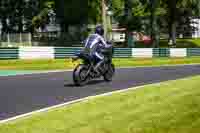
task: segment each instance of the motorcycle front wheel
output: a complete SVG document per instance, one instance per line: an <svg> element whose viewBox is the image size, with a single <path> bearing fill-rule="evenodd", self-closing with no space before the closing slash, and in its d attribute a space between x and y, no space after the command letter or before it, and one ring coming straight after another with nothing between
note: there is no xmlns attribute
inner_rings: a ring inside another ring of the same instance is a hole
<svg viewBox="0 0 200 133"><path fill-rule="evenodd" d="M107 71L105 72L103 76L105 81L109 82L110 80L111 82L114 75L115 71L115 67L114 64L110 64L108 67Z"/></svg>
<svg viewBox="0 0 200 133"><path fill-rule="evenodd" d="M74 69L73 74L73 80L75 85L78 86L82 86L86 84L87 84L88 80L87 74L88 72L88 67L87 66L83 64L80 64Z"/></svg>

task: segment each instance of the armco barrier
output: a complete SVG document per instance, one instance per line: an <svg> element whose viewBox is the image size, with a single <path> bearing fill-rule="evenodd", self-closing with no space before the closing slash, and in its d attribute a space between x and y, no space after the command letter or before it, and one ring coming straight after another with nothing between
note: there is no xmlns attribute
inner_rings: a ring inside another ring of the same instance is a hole
<svg viewBox="0 0 200 133"><path fill-rule="evenodd" d="M153 48L153 57L170 57L170 49L168 48Z"/></svg>
<svg viewBox="0 0 200 133"><path fill-rule="evenodd" d="M74 57L74 54L80 52L81 48L73 48L67 47L69 48L63 47L59 47L55 48L57 47L54 48L55 54L55 58L57 59L61 58ZM120 58L125 57L132 57L132 49L130 48L115 48L114 51L114 57L122 57Z"/></svg>
<svg viewBox="0 0 200 133"><path fill-rule="evenodd" d="M54 59L54 47L19 47L19 59Z"/></svg>
<svg viewBox="0 0 200 133"><path fill-rule="evenodd" d="M170 51L170 57L186 57L187 55L187 49L185 48L171 48Z"/></svg>
<svg viewBox="0 0 200 133"><path fill-rule="evenodd" d="M200 48L187 48L187 56L200 56Z"/></svg>
<svg viewBox="0 0 200 133"><path fill-rule="evenodd" d="M19 55L19 51L18 48L0 48L0 59L18 59Z"/></svg>
<svg viewBox="0 0 200 133"><path fill-rule="evenodd" d="M114 51L114 55L112 56L121 58L126 57L132 57L132 48L115 48Z"/></svg>
<svg viewBox="0 0 200 133"><path fill-rule="evenodd" d="M55 47L54 50L54 58L58 59L61 58L74 57L75 53L76 53L80 52L81 48L75 48L77 47L72 48L68 47Z"/></svg>
<svg viewBox="0 0 200 133"><path fill-rule="evenodd" d="M40 59L44 58L53 59L53 58L58 59L74 57L75 53L76 53L80 52L82 48L80 47L21 47L17 48L0 48L0 59ZM200 48L115 48L114 51L114 57L117 58L130 57L139 58L143 58L162 57L185 57L196 56L200 56Z"/></svg>
<svg viewBox="0 0 200 133"><path fill-rule="evenodd" d="M132 57L141 58L148 58L153 57L153 49L151 48L136 48L132 49Z"/></svg>

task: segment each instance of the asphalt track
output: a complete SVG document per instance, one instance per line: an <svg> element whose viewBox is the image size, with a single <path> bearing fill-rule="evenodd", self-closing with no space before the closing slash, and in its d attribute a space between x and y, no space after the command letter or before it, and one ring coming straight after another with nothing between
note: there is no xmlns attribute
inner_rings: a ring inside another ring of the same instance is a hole
<svg viewBox="0 0 200 133"><path fill-rule="evenodd" d="M42 74L31 74L11 76L0 76L0 120L6 119L18 115L26 113L47 107L59 104L81 98L94 95L101 94L107 92L143 85L163 81L172 80L186 77L194 75L200 75L200 65L189 65L187 66L167 66L163 67L137 68L117 69L116 74L112 82L106 83L101 79L92 81L87 85L83 87L74 87L72 80L72 72L58 72Z"/></svg>

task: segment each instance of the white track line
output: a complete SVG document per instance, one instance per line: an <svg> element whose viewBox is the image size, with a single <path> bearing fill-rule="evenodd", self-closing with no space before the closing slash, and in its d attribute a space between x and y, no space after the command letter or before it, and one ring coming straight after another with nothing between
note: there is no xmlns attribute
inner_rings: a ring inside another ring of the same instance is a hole
<svg viewBox="0 0 200 133"><path fill-rule="evenodd" d="M129 88L121 90L114 91L106 93L100 94L101 95L90 96L83 98L68 102L56 105L49 107L34 111L20 115L13 117L3 120L0 121L0 125L1 124L12 121L18 119L27 117L33 115L37 113L46 112L46 111L58 108L65 106L66 106L79 102L81 102L93 99L99 97L105 96L109 96L113 94L124 92L132 90L134 90L145 87L145 86L154 85L160 85L160 83L154 83L150 84L141 86L133 87L134 88Z"/></svg>
<svg viewBox="0 0 200 133"><path fill-rule="evenodd" d="M116 94L129 91L138 89L153 85L154 86L160 86L161 83L170 82L168 81L173 81L178 80L176 79L174 80L169 80L157 83L153 83L145 85L129 88L121 90L114 91L106 93L105 93L98 95L90 96L83 98L79 99L64 103L60 104L45 108L27 113L13 117L3 120L0 121L0 124L2 124L12 121L22 118L23 118L33 115L37 113L46 112L49 110L55 109L58 108L65 106L68 106L75 103L91 100L95 98L106 96L109 96L113 94ZM188 77L184 78L181 78L181 80L187 80Z"/></svg>
<svg viewBox="0 0 200 133"><path fill-rule="evenodd" d="M0 74L0 77L7 77L18 76L23 75L21 76L25 75L29 75L40 74L52 73L61 72L68 72L73 70L70 69L68 70L61 70L47 71L34 71L33 69L33 71L29 73L28 71L32 71L31 70L27 70L27 72L28 73L21 73L13 75L3 75L1 76ZM8 71L10 70L6 70L4 71ZM17 69L16 71L18 71ZM24 72L26 72L25 70ZM19 69L19 71L20 71L20 70Z"/></svg>

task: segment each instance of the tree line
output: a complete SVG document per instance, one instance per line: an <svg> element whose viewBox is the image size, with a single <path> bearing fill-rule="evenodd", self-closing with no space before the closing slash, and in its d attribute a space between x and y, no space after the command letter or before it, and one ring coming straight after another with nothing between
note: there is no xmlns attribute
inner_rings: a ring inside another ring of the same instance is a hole
<svg viewBox="0 0 200 133"><path fill-rule="evenodd" d="M149 33L152 37L155 43L155 48L158 44L159 38L160 33L165 32L169 35L169 42L176 45L176 39L177 31L186 35L191 33L194 29L191 25L191 18L198 18L200 13L200 0L105 0L109 10L113 11L113 17L121 26L125 26L128 31L136 31L141 32L143 31ZM49 22L49 18L48 13L52 10L56 12L57 19L61 26L62 32L68 32L68 25L79 24L96 24L102 22L102 11L101 4L102 0L0 0L0 18L2 26L2 33L15 32L29 32L33 33L35 29L39 27L44 28Z"/></svg>
<svg viewBox="0 0 200 133"><path fill-rule="evenodd" d="M192 34L190 33L194 31L194 27L191 26L192 21L192 18L199 18L200 12L200 1L198 0L112 0L112 6L114 13L114 17L121 23L119 24L125 25L127 26L129 30L140 31L144 31L144 20L147 20L146 27L147 31L149 31L154 41L155 47L158 46L159 37L160 33L164 32L168 32L167 33L169 37L169 41L172 45L176 45L176 41L177 33L181 33L186 36ZM128 18L127 16L128 13Z"/></svg>

